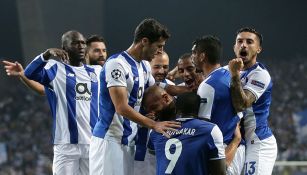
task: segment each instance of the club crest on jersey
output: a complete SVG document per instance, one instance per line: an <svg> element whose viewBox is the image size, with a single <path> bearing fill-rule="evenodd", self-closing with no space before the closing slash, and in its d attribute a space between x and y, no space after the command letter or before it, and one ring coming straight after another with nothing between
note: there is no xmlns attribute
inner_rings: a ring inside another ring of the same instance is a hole
<svg viewBox="0 0 307 175"><path fill-rule="evenodd" d="M252 84L259 87L263 89L265 86L265 84L261 82L254 80L252 80L251 83Z"/></svg>
<svg viewBox="0 0 307 175"><path fill-rule="evenodd" d="M93 72L91 72L89 73L91 81L94 82L98 82L97 75Z"/></svg>
<svg viewBox="0 0 307 175"><path fill-rule="evenodd" d="M118 80L121 76L121 71L118 69L114 69L111 73L112 78L116 80Z"/></svg>

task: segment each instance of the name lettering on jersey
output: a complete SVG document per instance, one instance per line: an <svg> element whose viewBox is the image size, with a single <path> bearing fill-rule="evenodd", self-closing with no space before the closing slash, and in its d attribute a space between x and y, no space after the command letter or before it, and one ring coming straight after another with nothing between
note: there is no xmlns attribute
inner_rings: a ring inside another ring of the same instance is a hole
<svg viewBox="0 0 307 175"><path fill-rule="evenodd" d="M114 69L111 73L111 75L113 79L118 80L121 76L122 74L120 70L118 69Z"/></svg>
<svg viewBox="0 0 307 175"><path fill-rule="evenodd" d="M89 101L91 100L91 96L92 94L89 90L87 86L87 83L77 83L75 87L76 95L75 100L80 100Z"/></svg>
<svg viewBox="0 0 307 175"><path fill-rule="evenodd" d="M251 84L252 84L263 89L265 86L265 84L256 80L251 80Z"/></svg>
<svg viewBox="0 0 307 175"><path fill-rule="evenodd" d="M167 131L167 134L171 135L169 136L176 135L189 135L193 136L195 134L196 130L197 129L191 128L182 128L182 129L175 131Z"/></svg>

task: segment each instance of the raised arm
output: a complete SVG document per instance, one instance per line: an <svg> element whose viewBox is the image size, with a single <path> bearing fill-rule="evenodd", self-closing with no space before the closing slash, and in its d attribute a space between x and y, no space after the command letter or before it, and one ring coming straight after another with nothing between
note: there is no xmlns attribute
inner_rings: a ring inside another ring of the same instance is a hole
<svg viewBox="0 0 307 175"><path fill-rule="evenodd" d="M117 86L113 87L109 87L109 91L111 99L114 105L116 112L121 115L129 119L130 120L135 122L148 128L153 129L157 132L161 133L166 136L168 137L167 133L165 132L168 130L176 130L172 128L180 128L180 123L171 121L159 122L157 122L151 119L146 117L135 111L132 107L128 105L127 92L126 87L122 87Z"/></svg>
<svg viewBox="0 0 307 175"><path fill-rule="evenodd" d="M20 80L27 86L34 91L40 95L45 95L44 86L37 82L29 79L24 75L24 70L21 64L17 62L14 63L9 61L2 61L5 66L4 66L6 70L8 76L14 76L19 77Z"/></svg>
<svg viewBox="0 0 307 175"><path fill-rule="evenodd" d="M229 68L231 75L231 82L230 84L231 96L233 104L234 107L237 112L241 112L245 110L246 108L251 107L256 98L254 94L248 90L243 90L240 79L240 70L242 70L243 66L243 62L241 58L237 58L232 60L229 62Z"/></svg>

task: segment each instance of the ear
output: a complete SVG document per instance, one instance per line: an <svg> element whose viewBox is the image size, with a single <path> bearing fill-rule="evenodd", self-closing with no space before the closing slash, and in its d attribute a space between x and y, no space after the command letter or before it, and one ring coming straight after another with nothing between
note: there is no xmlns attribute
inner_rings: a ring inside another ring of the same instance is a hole
<svg viewBox="0 0 307 175"><path fill-rule="evenodd" d="M204 63L208 62L207 61L207 57L205 52L202 52L200 55L200 61Z"/></svg>
<svg viewBox="0 0 307 175"><path fill-rule="evenodd" d="M261 53L262 49L262 47L260 45L257 51L257 54Z"/></svg>
<svg viewBox="0 0 307 175"><path fill-rule="evenodd" d="M162 97L163 101L165 101L168 105L170 103L171 99L170 99L168 94L164 92L162 95Z"/></svg>
<svg viewBox="0 0 307 175"><path fill-rule="evenodd" d="M149 43L149 39L146 37L145 37L141 39L141 44L143 45L147 45Z"/></svg>

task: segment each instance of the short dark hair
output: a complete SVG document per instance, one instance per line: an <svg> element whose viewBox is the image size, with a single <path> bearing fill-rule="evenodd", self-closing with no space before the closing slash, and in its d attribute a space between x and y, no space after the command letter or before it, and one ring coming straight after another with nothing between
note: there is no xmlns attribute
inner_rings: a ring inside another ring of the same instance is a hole
<svg viewBox="0 0 307 175"><path fill-rule="evenodd" d="M261 34L257 31L256 30L256 29L249 27L242 27L244 28L240 28L237 32L236 34L238 35L239 34L243 32L246 32L253 33L258 37L260 45L261 46L263 41L263 37L262 34Z"/></svg>
<svg viewBox="0 0 307 175"><path fill-rule="evenodd" d="M140 41L141 39L145 37L148 38L151 43L158 41L161 37L165 39L167 39L171 36L170 35L167 29L167 28L154 19L144 19L137 27L134 34L134 43L136 43Z"/></svg>
<svg viewBox="0 0 307 175"><path fill-rule="evenodd" d="M183 93L177 96L176 103L177 113L181 114L182 116L189 115L194 115L192 116L198 117L198 113L200 105L200 103L201 99L199 95L194 92L189 92L187 93Z"/></svg>
<svg viewBox="0 0 307 175"><path fill-rule="evenodd" d="M102 42L106 44L104 38L98 35L92 35L86 39L86 45L88 46L93 42Z"/></svg>
<svg viewBox="0 0 307 175"><path fill-rule="evenodd" d="M187 59L191 59L191 53L185 53L179 57L178 62L180 60Z"/></svg>
<svg viewBox="0 0 307 175"><path fill-rule="evenodd" d="M193 43L194 46L195 44L195 50L199 52L205 52L208 57L208 60L210 64L218 64L222 54L222 46L220 41L218 37L210 35L209 35L196 39Z"/></svg>

